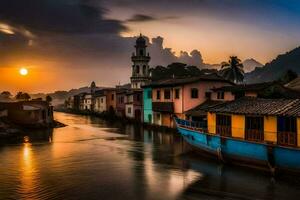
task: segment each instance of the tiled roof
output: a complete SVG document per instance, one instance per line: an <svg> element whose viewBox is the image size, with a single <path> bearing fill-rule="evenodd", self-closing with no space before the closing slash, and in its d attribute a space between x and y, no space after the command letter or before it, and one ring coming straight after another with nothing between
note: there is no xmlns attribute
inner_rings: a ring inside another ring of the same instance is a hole
<svg viewBox="0 0 300 200"><path fill-rule="evenodd" d="M144 86L142 87L162 87L175 86L182 85L199 81L216 81L227 82L231 83L231 82L218 75L214 73L213 74L201 75L202 76L183 78L176 78L168 79L157 81L151 82L151 83Z"/></svg>
<svg viewBox="0 0 300 200"><path fill-rule="evenodd" d="M213 107L226 103L223 101L218 101L208 100L204 102L205 103L200 104L197 106L185 112L186 115L197 116L202 116L207 114L207 111L206 110Z"/></svg>
<svg viewBox="0 0 300 200"><path fill-rule="evenodd" d="M206 109L206 110L210 112L221 113L235 114L254 115L274 115L291 116L300 117L300 99L260 99L252 98L246 97L248 98L243 98L233 101L228 102L217 106Z"/></svg>
<svg viewBox="0 0 300 200"><path fill-rule="evenodd" d="M174 110L173 106L173 102L152 102L152 110L156 112L164 112L173 113Z"/></svg>
<svg viewBox="0 0 300 200"><path fill-rule="evenodd" d="M248 84L244 84L229 86L225 86L218 88L211 89L214 91L229 91L233 92L246 91L258 91L263 90L273 85L277 85L279 83L269 82L263 82L265 83Z"/></svg>

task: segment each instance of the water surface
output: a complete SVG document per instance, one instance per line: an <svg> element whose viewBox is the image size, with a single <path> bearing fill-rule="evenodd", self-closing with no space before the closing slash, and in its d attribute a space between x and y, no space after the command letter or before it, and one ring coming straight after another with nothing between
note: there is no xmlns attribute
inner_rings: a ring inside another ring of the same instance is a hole
<svg viewBox="0 0 300 200"><path fill-rule="evenodd" d="M224 166L219 163L202 158L198 155L191 153L181 154L187 150L179 135L172 133L164 133L147 130L141 127L102 120L98 118L61 113L55 113L55 118L69 126L51 131L30 132L20 141L16 141L0 146L0 199L125 199L129 200L142 199L188 199L297 199L300 195L300 182L298 177L282 177L274 179L265 173L237 167Z"/></svg>

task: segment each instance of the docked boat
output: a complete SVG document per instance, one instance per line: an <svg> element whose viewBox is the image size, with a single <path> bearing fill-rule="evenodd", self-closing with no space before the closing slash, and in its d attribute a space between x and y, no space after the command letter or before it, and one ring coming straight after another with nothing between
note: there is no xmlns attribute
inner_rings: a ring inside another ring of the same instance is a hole
<svg viewBox="0 0 300 200"><path fill-rule="evenodd" d="M277 99L278 100L244 98L208 108L207 113L206 121L200 122L175 118L177 128L180 133L188 144L194 149L207 155L211 155L226 163L231 163L250 166L258 168L270 169L273 174L276 171L287 171L300 172L300 118L300 99L289 100Z"/></svg>

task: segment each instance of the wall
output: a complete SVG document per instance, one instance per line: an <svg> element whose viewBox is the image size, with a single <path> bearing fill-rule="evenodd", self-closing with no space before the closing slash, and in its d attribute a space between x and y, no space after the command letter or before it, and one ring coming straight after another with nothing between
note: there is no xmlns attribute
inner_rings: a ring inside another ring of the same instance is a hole
<svg viewBox="0 0 300 200"><path fill-rule="evenodd" d="M112 110L116 110L116 101L117 103L116 91L114 90L107 90L106 93L106 110L109 111L111 106L114 109Z"/></svg>
<svg viewBox="0 0 300 200"><path fill-rule="evenodd" d="M240 138L244 139L245 137L245 116L241 115L233 115L231 116L232 124L232 137Z"/></svg>
<svg viewBox="0 0 300 200"><path fill-rule="evenodd" d="M130 118L134 118L134 111L133 104L126 104L125 107L125 113L126 117ZM130 108L131 110L131 112L127 112L129 111Z"/></svg>
<svg viewBox="0 0 300 200"><path fill-rule="evenodd" d="M116 105L116 109L117 115L122 117L125 116L125 106L126 96L126 92L120 92L116 94L116 98L117 100Z"/></svg>
<svg viewBox="0 0 300 200"><path fill-rule="evenodd" d="M245 96L250 97L257 97L257 93L255 92L247 92L246 91Z"/></svg>
<svg viewBox="0 0 300 200"><path fill-rule="evenodd" d="M264 140L267 141L276 143L277 141L277 117L275 116L264 116Z"/></svg>
<svg viewBox="0 0 300 200"><path fill-rule="evenodd" d="M176 125L173 123L173 119L171 115L166 113L162 113L161 117L162 115L162 125L168 127L173 127Z"/></svg>
<svg viewBox="0 0 300 200"><path fill-rule="evenodd" d="M150 88L144 88L143 91L143 106L144 104L143 109L143 121L147 123L153 123L153 119L152 104L152 94L149 99L148 93L151 93L152 91L152 89ZM149 114L151 117L151 121L149 121Z"/></svg>
<svg viewBox="0 0 300 200"><path fill-rule="evenodd" d="M224 99L218 99L217 96L218 92L212 92L211 95L211 99L214 100L220 100L227 101L231 101L235 99L235 97L231 92L227 91L228 92L224 92Z"/></svg>
<svg viewBox="0 0 300 200"><path fill-rule="evenodd" d="M200 82L188 84L185 85L183 91L183 104L184 102L183 112L184 112L193 108L204 102L206 99L205 93L209 91L213 88L216 88L224 86L230 85L229 83L212 81L200 81ZM191 96L191 89L193 88L197 88L198 90L198 98L192 99Z"/></svg>
<svg viewBox="0 0 300 200"><path fill-rule="evenodd" d="M216 115L217 114L213 113L208 112L207 115L208 131L208 133L212 134L216 134Z"/></svg>

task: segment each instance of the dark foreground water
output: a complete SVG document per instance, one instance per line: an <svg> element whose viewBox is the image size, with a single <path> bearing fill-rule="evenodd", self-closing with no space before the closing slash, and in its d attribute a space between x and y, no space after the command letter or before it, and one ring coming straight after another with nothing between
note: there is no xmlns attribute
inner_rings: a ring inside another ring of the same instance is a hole
<svg viewBox="0 0 300 200"><path fill-rule="evenodd" d="M56 129L52 131L38 132L32 132L20 142L13 141L9 144L0 146L0 199L102 199L120 199L124 200L147 199L160 200L175 199L185 199L189 200L200 199L300 199L300 178L295 176L272 179L268 174L252 170L227 166L223 166L219 163L203 159L201 156L190 153L182 155L182 149L186 149L178 135L170 133L163 133L144 130L139 126L123 125L116 122L107 122L97 118L60 113L55 113L56 119L68 125L67 127Z"/></svg>

